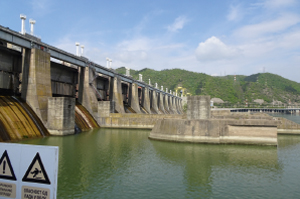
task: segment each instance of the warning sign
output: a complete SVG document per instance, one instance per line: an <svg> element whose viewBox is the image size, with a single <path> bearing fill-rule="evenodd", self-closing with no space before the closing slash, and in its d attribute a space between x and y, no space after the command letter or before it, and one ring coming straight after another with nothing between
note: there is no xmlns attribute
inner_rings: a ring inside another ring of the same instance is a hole
<svg viewBox="0 0 300 199"><path fill-rule="evenodd" d="M47 146L31 145L11 143L0 143L0 199L4 198L11 199L9 198L26 199L56 199L57 191L59 148L56 146Z"/></svg>
<svg viewBox="0 0 300 199"><path fill-rule="evenodd" d="M37 153L27 170L22 180L24 182L34 182L38 183L51 184L40 157L39 153Z"/></svg>
<svg viewBox="0 0 300 199"><path fill-rule="evenodd" d="M22 186L22 199L50 199L50 190L45 188L41 188L25 186Z"/></svg>
<svg viewBox="0 0 300 199"><path fill-rule="evenodd" d="M7 151L5 150L0 160L0 178L4 179L15 180L16 180L16 178L10 161Z"/></svg>
<svg viewBox="0 0 300 199"><path fill-rule="evenodd" d="M12 198L16 198L16 186L15 184L0 182L0 197Z"/></svg>

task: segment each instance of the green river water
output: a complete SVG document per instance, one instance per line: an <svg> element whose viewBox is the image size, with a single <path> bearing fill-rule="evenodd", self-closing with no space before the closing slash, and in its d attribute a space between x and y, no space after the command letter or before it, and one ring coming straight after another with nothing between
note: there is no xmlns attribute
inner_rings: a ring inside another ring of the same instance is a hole
<svg viewBox="0 0 300 199"><path fill-rule="evenodd" d="M57 198L162 198L296 198L300 198L300 136L278 136L278 147L230 145L187 144L156 141L147 139L150 131L146 130L104 129L99 129L70 136L60 137L49 137L38 139L27 140L19 143L59 146L59 169ZM292 116L294 121L300 122L300 116Z"/></svg>

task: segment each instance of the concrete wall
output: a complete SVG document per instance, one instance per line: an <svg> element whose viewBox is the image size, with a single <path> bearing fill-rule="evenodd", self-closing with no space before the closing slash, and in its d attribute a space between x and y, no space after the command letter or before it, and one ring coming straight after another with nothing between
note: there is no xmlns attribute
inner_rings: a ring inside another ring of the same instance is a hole
<svg viewBox="0 0 300 199"><path fill-rule="evenodd" d="M278 134L292 134L290 135L295 134L300 135L300 126L299 124L284 118L278 117L274 117L275 120L280 121L280 122L277 127Z"/></svg>
<svg viewBox="0 0 300 199"><path fill-rule="evenodd" d="M187 100L187 106L188 104L187 111L187 119L208 119L211 117L210 112L211 114L210 107L210 96L189 96Z"/></svg>
<svg viewBox="0 0 300 199"><path fill-rule="evenodd" d="M183 117L180 115L176 115L156 114L122 114L116 113L112 114L112 112L109 117L104 117L100 118L99 122L101 127L104 128L129 128L148 129L152 129L158 120L165 118L178 118L176 119Z"/></svg>
<svg viewBox="0 0 300 199"><path fill-rule="evenodd" d="M277 122L270 120L214 120L210 119L204 120L195 120L173 119L163 119L158 121L152 130L149 136L150 139L165 140L169 141L182 142L207 143L214 143L218 144L222 143L243 144L273 145L277 145Z"/></svg>
<svg viewBox="0 0 300 199"><path fill-rule="evenodd" d="M75 130L74 128L75 126L75 98L63 97L49 97L48 100L48 119L47 128L50 134L53 135L65 135L74 134Z"/></svg>
<svg viewBox="0 0 300 199"><path fill-rule="evenodd" d="M267 114L263 113L258 113L240 112L228 112L227 110L223 110L221 111L211 111L211 118L214 119L258 119L273 120L273 117Z"/></svg>
<svg viewBox="0 0 300 199"><path fill-rule="evenodd" d="M110 101L99 101L98 104L98 108L99 116L102 117L109 117L110 115Z"/></svg>

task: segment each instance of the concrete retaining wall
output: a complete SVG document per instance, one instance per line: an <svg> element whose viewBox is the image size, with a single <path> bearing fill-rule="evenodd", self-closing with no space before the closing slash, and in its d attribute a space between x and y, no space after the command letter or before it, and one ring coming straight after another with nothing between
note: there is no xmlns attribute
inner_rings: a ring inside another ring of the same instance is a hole
<svg viewBox="0 0 300 199"><path fill-rule="evenodd" d="M75 120L75 100L74 98L62 97L49 97L48 100L48 119L47 128L50 134L53 135L65 135L74 134Z"/></svg>
<svg viewBox="0 0 300 199"><path fill-rule="evenodd" d="M176 118L174 119L182 118L182 116L178 115L157 114L127 114L111 113L109 117L101 117L99 121L100 126L106 128L131 128L148 129L152 129L158 120L160 120L166 118Z"/></svg>
<svg viewBox="0 0 300 199"><path fill-rule="evenodd" d="M188 96L187 101L188 106L187 109L187 119L208 119L211 117L210 104L210 96Z"/></svg>
<svg viewBox="0 0 300 199"><path fill-rule="evenodd" d="M300 126L299 124L284 118L278 117L273 118L279 121L280 121L280 125L279 123L277 127L278 134L296 134L300 135Z"/></svg>
<svg viewBox="0 0 300 199"><path fill-rule="evenodd" d="M234 144L246 144L269 145L277 145L277 122L272 120L219 120L215 119L203 120L195 120L173 119L165 119L157 121L149 136L150 139L155 139L160 140L180 142L207 143L212 143L219 144L223 143Z"/></svg>

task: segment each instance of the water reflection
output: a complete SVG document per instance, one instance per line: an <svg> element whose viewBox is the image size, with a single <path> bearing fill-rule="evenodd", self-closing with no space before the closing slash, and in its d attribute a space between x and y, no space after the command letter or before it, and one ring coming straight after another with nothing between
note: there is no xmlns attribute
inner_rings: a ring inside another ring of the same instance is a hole
<svg viewBox="0 0 300 199"><path fill-rule="evenodd" d="M293 147L298 144L300 143L300 135L278 135L278 148L282 149L284 148Z"/></svg>
<svg viewBox="0 0 300 199"><path fill-rule="evenodd" d="M300 158L297 152L300 148L300 137L280 136L278 149L274 147L223 145L209 145L163 142L147 139L150 131L143 130L109 129L100 129L64 137L50 137L39 139L22 141L28 144L39 144L59 146L60 157L58 183L58 198L238 198L278 198L286 196L292 197L299 193L298 188L300 174L296 174L300 165ZM290 193L286 190L294 190Z"/></svg>
<svg viewBox="0 0 300 199"><path fill-rule="evenodd" d="M168 143L156 141L151 141L153 146L155 149L158 156L165 161L171 164L181 165L184 169L184 178L187 189L187 193L189 197L193 196L196 192L204 197L210 197L214 189L218 189L225 186L218 187L214 187L218 182L213 182L222 179L228 184L227 179L231 179L232 180L230 176L240 173L241 176L245 174L259 175L268 173L273 176L276 175L282 171L282 166L278 162L277 151L276 147L239 146L229 145L210 145L188 144Z"/></svg>

